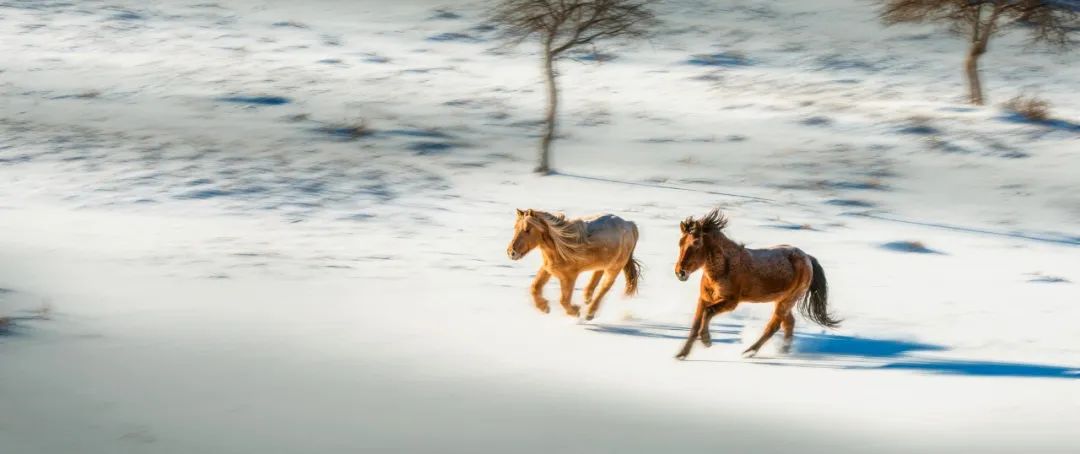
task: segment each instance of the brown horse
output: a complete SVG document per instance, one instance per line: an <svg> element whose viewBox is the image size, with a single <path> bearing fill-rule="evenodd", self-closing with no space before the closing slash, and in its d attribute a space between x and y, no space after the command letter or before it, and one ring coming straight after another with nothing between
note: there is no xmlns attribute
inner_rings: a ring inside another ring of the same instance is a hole
<svg viewBox="0 0 1080 454"><path fill-rule="evenodd" d="M532 284L531 291L536 307L545 313L549 312L548 302L543 298L542 289L552 275L559 279L562 289L560 302L567 314L575 317L579 315L579 307L571 303L571 296L579 274L586 271L594 271L585 291L585 301L588 306L586 320L592 320L601 302L621 271L626 277L625 294L630 295L636 293L641 269L633 254L639 235L635 224L610 214L584 219L568 220L563 216L530 209L525 211L517 210L514 236L506 252L512 260L519 260L533 249L539 247L543 258L543 263ZM599 291L593 294L599 284Z"/></svg>
<svg viewBox="0 0 1080 454"><path fill-rule="evenodd" d="M694 272L704 267L704 274L701 281L699 300L687 341L675 358L684 359L688 355L695 340L699 338L706 347L711 346L709 324L713 316L734 310L740 302L776 302L774 312L761 337L743 353L745 357L753 357L766 341L782 326L784 330L783 353L790 351L795 320L791 310L797 305L805 317L825 327L833 328L840 322L830 317L827 308L827 283L823 269L815 258L795 247L783 245L764 249L750 249L727 238L723 231L728 221L717 208L701 219L688 218L681 223L680 254L675 267L675 275L683 282Z"/></svg>

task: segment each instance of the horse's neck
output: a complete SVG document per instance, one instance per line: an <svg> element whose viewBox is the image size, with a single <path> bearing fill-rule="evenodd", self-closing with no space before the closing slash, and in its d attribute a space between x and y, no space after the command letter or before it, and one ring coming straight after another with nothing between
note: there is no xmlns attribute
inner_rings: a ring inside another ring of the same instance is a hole
<svg viewBox="0 0 1080 454"><path fill-rule="evenodd" d="M714 280L720 280L730 275L733 264L741 261L741 255L744 251L738 244L720 233L710 239L710 244L706 245L709 249L710 255L705 271L708 276Z"/></svg>
<svg viewBox="0 0 1080 454"><path fill-rule="evenodd" d="M546 232L541 233L539 247L546 262L560 262L563 260L555 244L555 240L551 236L550 232Z"/></svg>
<svg viewBox="0 0 1080 454"><path fill-rule="evenodd" d="M551 232L552 227L550 226L541 233L539 246L546 260L550 262L559 263L568 263L580 261L576 254L575 249L581 246L581 243L573 244L568 244L567 240L561 238L555 238L556 233ZM567 221L571 224L559 227L562 229L577 229L582 228L579 221ZM585 234L581 234L578 239L572 242L585 241Z"/></svg>

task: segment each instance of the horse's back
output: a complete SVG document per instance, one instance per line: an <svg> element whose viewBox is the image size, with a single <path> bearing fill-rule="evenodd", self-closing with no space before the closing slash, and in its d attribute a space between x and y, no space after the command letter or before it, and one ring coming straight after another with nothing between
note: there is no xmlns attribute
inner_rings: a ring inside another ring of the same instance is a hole
<svg viewBox="0 0 1080 454"><path fill-rule="evenodd" d="M766 248L756 249L747 248L750 260L742 269L745 273L744 289L748 294L743 296L749 301L760 302L771 302L781 297L797 284L800 273L798 263L808 256L799 248L788 245L778 245Z"/></svg>
<svg viewBox="0 0 1080 454"><path fill-rule="evenodd" d="M589 234L613 230L629 231L637 229L633 223L613 214L601 214L581 219L586 225L586 229Z"/></svg>
<svg viewBox="0 0 1080 454"><path fill-rule="evenodd" d="M756 249L746 249L751 258L751 266L760 272L773 273L784 275L794 272L794 268L797 267L796 262L804 260L808 255L800 249L796 247L788 245L777 245L766 248Z"/></svg>
<svg viewBox="0 0 1080 454"><path fill-rule="evenodd" d="M602 242L609 241L616 242L629 241L633 244L636 244L638 235L636 224L613 214L601 214L582 219L586 226L586 231L590 242Z"/></svg>
<svg viewBox="0 0 1080 454"><path fill-rule="evenodd" d="M759 251L771 251L792 253L802 253L801 249L795 246L787 244L778 244L767 247L758 249L752 249Z"/></svg>

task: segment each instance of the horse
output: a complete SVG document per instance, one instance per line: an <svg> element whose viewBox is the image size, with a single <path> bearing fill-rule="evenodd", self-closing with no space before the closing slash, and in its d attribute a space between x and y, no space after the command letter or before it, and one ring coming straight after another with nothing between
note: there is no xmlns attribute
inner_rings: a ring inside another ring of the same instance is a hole
<svg viewBox="0 0 1080 454"><path fill-rule="evenodd" d="M620 272L625 275L625 295L636 294L641 274L641 265L633 256L639 236L636 224L609 213L589 218L569 220L562 214L557 215L532 209L524 210L518 208L513 237L506 252L511 260L519 260L532 250L538 247L541 251L543 262L531 285L531 293L536 307L545 314L549 312L548 302L543 298L542 289L552 276L560 280L561 288L560 303L568 316L578 317L581 308L571 303L572 294L579 274L588 271L594 271L584 291L587 308L586 320L593 319L602 299L609 290Z"/></svg>
<svg viewBox="0 0 1080 454"><path fill-rule="evenodd" d="M705 348L711 346L709 323L715 315L733 310L742 302L775 302L775 309L760 338L742 354L745 358L753 357L758 351L782 326L784 330L783 354L789 352L792 344L795 320L792 310L796 305L804 317L826 328L838 327L840 320L833 319L827 308L827 281L822 267L816 258L793 246L780 245L762 249L751 249L728 238L723 231L728 221L718 208L699 219L688 218L681 222L680 252L675 267L676 278L685 282L693 272L703 268L698 302L686 343L676 357L681 360L687 357L696 339L700 339Z"/></svg>

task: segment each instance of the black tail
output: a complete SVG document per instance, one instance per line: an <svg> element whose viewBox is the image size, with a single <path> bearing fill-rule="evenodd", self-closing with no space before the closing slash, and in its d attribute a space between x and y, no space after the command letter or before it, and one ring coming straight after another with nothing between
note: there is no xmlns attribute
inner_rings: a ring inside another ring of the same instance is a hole
<svg viewBox="0 0 1080 454"><path fill-rule="evenodd" d="M823 269L815 257L809 256L812 266L812 278L810 287L803 300L799 302L798 307L801 314L806 318L824 327L829 328L837 327L842 320L834 319L828 312L827 304L828 290L826 277Z"/></svg>
<svg viewBox="0 0 1080 454"><path fill-rule="evenodd" d="M633 295L637 293L638 285L641 275L642 267L641 263L634 258L632 254L630 258L629 258L624 266L623 272L626 280L625 293L627 295Z"/></svg>

